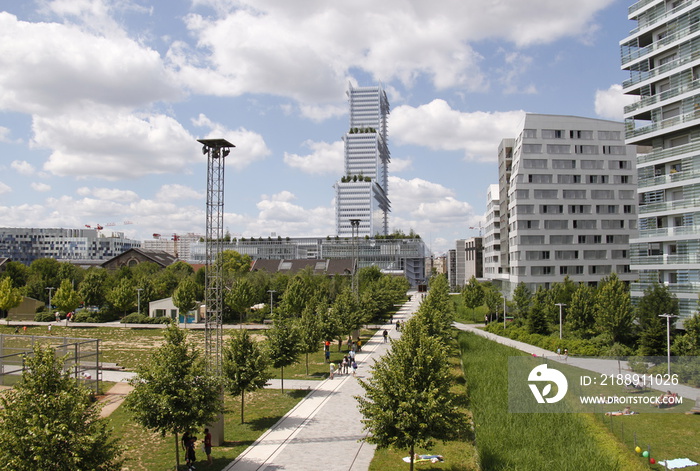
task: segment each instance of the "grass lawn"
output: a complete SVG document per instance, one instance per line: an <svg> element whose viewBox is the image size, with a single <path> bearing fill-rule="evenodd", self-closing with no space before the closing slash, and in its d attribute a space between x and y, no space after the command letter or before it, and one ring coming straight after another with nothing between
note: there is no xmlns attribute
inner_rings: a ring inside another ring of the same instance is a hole
<svg viewBox="0 0 700 471"><path fill-rule="evenodd" d="M429 449L417 448L416 452L420 454L436 454L441 455L445 458L445 462L415 464L415 470L458 470L462 471L479 470L476 450L473 439L473 435L469 425L468 429L455 431L454 439L446 442L436 441L434 446ZM370 471L406 471L409 465L401 459L410 455L407 450L385 449L378 449L375 454L370 466ZM456 343L452 347L450 361L455 382L451 389L457 403L469 418L469 412L466 408L466 382L460 364L459 353Z"/></svg>
<svg viewBox="0 0 700 471"><path fill-rule="evenodd" d="M480 323L484 323L484 317L488 312L488 308L485 306L481 306L474 309L469 309L465 306L461 295L451 295L450 297L454 303L455 313L455 321L466 324Z"/></svg>
<svg viewBox="0 0 700 471"><path fill-rule="evenodd" d="M245 416L246 424L240 424L240 397L225 396L226 411L224 417L224 445L212 449L213 465L207 467L206 456L201 450L201 441L197 442L197 468L218 471L224 468L261 435L281 418L305 396L309 391L287 391L283 394L278 390L261 390L246 394ZM127 460L122 469L132 471L168 471L174 468L175 460L174 439L172 435L161 436L150 432L133 422L130 412L120 406L108 419L114 431L113 435L126 450L125 456ZM181 448L180 457L182 468L184 468L184 458ZM203 436L202 430L196 430L199 441Z"/></svg>

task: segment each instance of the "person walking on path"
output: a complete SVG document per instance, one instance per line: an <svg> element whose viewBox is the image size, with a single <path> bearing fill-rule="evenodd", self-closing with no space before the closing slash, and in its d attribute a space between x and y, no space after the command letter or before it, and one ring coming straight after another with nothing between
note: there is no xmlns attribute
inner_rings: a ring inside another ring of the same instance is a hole
<svg viewBox="0 0 700 471"><path fill-rule="evenodd" d="M212 448L211 441L212 437L210 432L208 428L205 428L204 431L205 434L204 439L204 451L207 457L208 464L210 465L212 464L211 449Z"/></svg>
<svg viewBox="0 0 700 471"><path fill-rule="evenodd" d="M356 362L353 359L352 364L353 377L356 376L356 371L358 366Z"/></svg>
<svg viewBox="0 0 700 471"><path fill-rule="evenodd" d="M336 367L337 366L333 363L330 363L330 374L329 376L332 381L334 378L334 374Z"/></svg>
<svg viewBox="0 0 700 471"><path fill-rule="evenodd" d="M388 332L386 329L383 331L383 335L384 343L387 343L388 336Z"/></svg>

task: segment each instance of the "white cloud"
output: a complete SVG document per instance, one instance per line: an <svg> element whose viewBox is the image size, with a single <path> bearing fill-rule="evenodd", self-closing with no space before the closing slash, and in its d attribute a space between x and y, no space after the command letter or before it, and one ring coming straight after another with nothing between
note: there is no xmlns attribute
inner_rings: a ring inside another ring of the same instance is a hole
<svg viewBox="0 0 700 471"><path fill-rule="evenodd" d="M166 200L170 201L191 199L200 200L206 198L206 194L199 192L188 186L177 184L166 184L161 187L156 196L156 200Z"/></svg>
<svg viewBox="0 0 700 471"><path fill-rule="evenodd" d="M258 161L265 159L271 152L266 143L263 137L259 134L241 127L234 130L230 130L223 125L212 121L205 114L200 114L197 118L192 120L193 125L210 129L204 138L223 138L227 140L235 146L226 162L227 166L231 166L240 170Z"/></svg>
<svg viewBox="0 0 700 471"><path fill-rule="evenodd" d="M98 199L108 201L121 202L123 203L136 201L140 199L138 194L131 190L124 190L113 188L93 188L81 187L76 190L76 194L83 196L93 196Z"/></svg>
<svg viewBox="0 0 700 471"><path fill-rule="evenodd" d="M624 106L636 102L636 97L623 94L622 86L619 84L613 84L606 90L597 90L595 97L595 113L602 118L621 121L624 116Z"/></svg>
<svg viewBox="0 0 700 471"><path fill-rule="evenodd" d="M51 190L51 186L47 184L39 182L32 182L30 186L34 191L41 192L46 192Z"/></svg>
<svg viewBox="0 0 700 471"><path fill-rule="evenodd" d="M337 141L333 143L319 142L315 142L308 140L302 144L312 150L311 154L302 156L297 154L284 153L284 162L291 167L296 168L305 173L322 175L323 174L340 175L343 171L344 147L343 141Z"/></svg>
<svg viewBox="0 0 700 471"><path fill-rule="evenodd" d="M329 204L328 206L320 206L308 209L292 203L296 196L292 193L286 190L273 195L262 195L262 199L256 204L259 212L256 217L248 220L245 231L248 236L260 236L275 231L281 236L307 236L312 235L323 236L335 233L335 216L333 207Z"/></svg>
<svg viewBox="0 0 700 471"><path fill-rule="evenodd" d="M401 159L401 158L392 157L390 162L389 171L390 173L411 170L413 169L413 160L410 158Z"/></svg>
<svg viewBox="0 0 700 471"><path fill-rule="evenodd" d="M163 114L137 116L133 114L112 112L108 109L95 109L90 113L85 112L73 115L60 115L49 118L35 116L33 121L34 137L32 144L36 147L49 148L53 150L43 169L53 174L79 178L98 177L110 180L139 177L148 174L157 174L186 171L189 164L203 161L196 140L174 119Z"/></svg>
<svg viewBox="0 0 700 471"><path fill-rule="evenodd" d="M11 168L21 174L26 176L34 174L35 169L29 162L16 160L11 163Z"/></svg>
<svg viewBox="0 0 700 471"><path fill-rule="evenodd" d="M3 194L8 193L12 191L12 188L6 184L2 182L0 182L0 194Z"/></svg>
<svg viewBox="0 0 700 471"><path fill-rule="evenodd" d="M5 127L1 126L0 127L0 142L11 142L10 137L9 138L11 130Z"/></svg>
<svg viewBox="0 0 700 471"><path fill-rule="evenodd" d="M143 46L123 35L107 37L84 32L79 27L55 23L32 23L21 21L9 13L0 11L0 109L40 114L50 116L70 110L82 109L86 104L96 103L117 107L132 107L146 105L160 100L173 99L180 96L169 71L165 68L158 52Z"/></svg>
<svg viewBox="0 0 700 471"><path fill-rule="evenodd" d="M437 89L456 87L469 90L483 89L487 84L480 67L483 59L470 44L489 39L510 41L518 47L551 42L564 37L577 37L587 41L595 28L595 15L615 0L552 0L484 2L480 0L449 0L435 3L388 0L379 3L368 0L356 0L352 4L314 1L295 3L284 0L270 0L263 3L252 0L199 0L196 4L212 7L218 15L212 18L194 14L187 17L187 27L198 39L196 52L181 43L174 44L167 55L184 81L194 90L220 95L236 96L245 93L265 93L294 98L303 103L322 104L336 101L354 71L360 71L386 83L396 79L409 86L420 76L428 77Z"/></svg>
<svg viewBox="0 0 700 471"><path fill-rule="evenodd" d="M392 138L398 145L409 144L425 146L435 150L463 150L467 160L496 161L498 145L503 138L513 137L518 125L524 117L524 111L492 112L462 112L453 109L443 100L437 99L418 108L405 105L397 107L390 116L389 126L392 131Z"/></svg>

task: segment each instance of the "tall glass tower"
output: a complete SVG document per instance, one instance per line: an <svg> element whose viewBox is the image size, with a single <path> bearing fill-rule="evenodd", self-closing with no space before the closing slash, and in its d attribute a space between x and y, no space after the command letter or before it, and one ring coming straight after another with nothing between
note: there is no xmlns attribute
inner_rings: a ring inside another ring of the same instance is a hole
<svg viewBox="0 0 700 471"><path fill-rule="evenodd" d="M641 297L645 288L656 282L666 285L679 298L681 319L691 316L696 312L700 282L700 59L700 0L640 0L628 8L628 18L637 22L636 27L620 42L622 69L630 71L630 78L623 83L624 93L637 97L637 101L625 107L626 143L639 146L637 161L639 209L639 236L631 241L632 269L639 272L639 283L632 283L632 297Z"/></svg>
<svg viewBox="0 0 700 471"><path fill-rule="evenodd" d="M364 236L386 235L388 231L388 215L390 211L390 202L388 194L388 166L390 159L388 144L387 122L390 109L386 94L381 86L363 87L354 88L350 86L347 94L350 106L350 126L343 138L345 144L344 159L345 174L334 186L336 193L336 234L341 237L350 237L354 234L351 220L359 221L355 235Z"/></svg>

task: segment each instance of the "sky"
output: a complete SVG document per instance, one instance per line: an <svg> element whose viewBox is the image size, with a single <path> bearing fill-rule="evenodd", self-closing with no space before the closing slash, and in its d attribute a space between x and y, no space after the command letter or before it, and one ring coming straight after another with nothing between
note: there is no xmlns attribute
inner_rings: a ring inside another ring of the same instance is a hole
<svg viewBox="0 0 700 471"><path fill-rule="evenodd" d="M628 101L619 84L629 76L620 69L619 43L636 24L626 18L630 0L354 0L350 2L307 0L0 0L0 227L79 227L99 225L137 239L205 232L206 194L206 161L197 138L224 138L235 145L225 164L224 226L234 237L335 236L334 183L344 175L342 137L349 125L347 87L383 84L392 107L389 119L391 230L417 231L437 256L455 247L455 240L477 236L485 211L488 185L497 182L497 147L502 138L514 137L525 112L622 120L622 108Z"/></svg>

